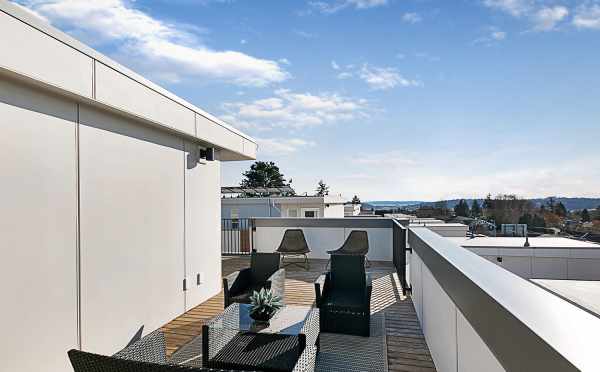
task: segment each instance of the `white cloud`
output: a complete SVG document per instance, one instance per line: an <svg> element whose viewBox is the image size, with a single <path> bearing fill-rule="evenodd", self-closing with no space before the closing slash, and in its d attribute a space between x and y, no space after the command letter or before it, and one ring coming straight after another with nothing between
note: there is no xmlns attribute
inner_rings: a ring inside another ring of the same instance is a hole
<svg viewBox="0 0 600 372"><path fill-rule="evenodd" d="M309 32L302 30L293 30L293 33L300 37L307 39L312 39L317 37L318 36L314 33Z"/></svg>
<svg viewBox="0 0 600 372"><path fill-rule="evenodd" d="M300 128L353 120L368 117L368 102L363 99L352 99L333 93L314 94L310 93L298 93L284 89L280 89L275 92L273 97L246 102L225 103L223 107L225 114L220 117L237 127L265 130L277 127L292 128Z"/></svg>
<svg viewBox="0 0 600 372"><path fill-rule="evenodd" d="M260 156L265 155L271 155L280 156L292 154L302 149L316 146L316 142L295 138L256 138L258 145L258 151Z"/></svg>
<svg viewBox="0 0 600 372"><path fill-rule="evenodd" d="M507 33L497 28L492 26L493 27L487 27L484 31L484 35L474 40L473 45L482 44L489 47L503 41L507 38Z"/></svg>
<svg viewBox="0 0 600 372"><path fill-rule="evenodd" d="M424 85L420 81L407 79L400 75L397 69L389 67L377 67L364 64L358 73L359 78L363 80L371 88L375 90L385 90L393 88L397 86L406 87L415 87Z"/></svg>
<svg viewBox="0 0 600 372"><path fill-rule="evenodd" d="M411 12L413 13L405 13L401 18L403 22L408 23L414 24L418 23L422 21L422 17L417 13Z"/></svg>
<svg viewBox="0 0 600 372"><path fill-rule="evenodd" d="M335 61L331 61L331 67L335 70L339 70L340 68L340 67Z"/></svg>
<svg viewBox="0 0 600 372"><path fill-rule="evenodd" d="M75 1L69 0L23 0L22 4L56 24L63 25L72 32L78 35L87 35L86 39L101 42L115 43L119 48L119 54L132 61L142 61L141 65L157 76L163 76L174 82L189 78L208 78L244 86L263 86L289 79L289 75L276 61L257 58L235 51L220 51L212 49L203 44L191 30L198 30L194 26L168 23L132 7L129 2L118 0Z"/></svg>
<svg viewBox="0 0 600 372"><path fill-rule="evenodd" d="M247 40L246 39L242 39L241 41L240 39L240 44L247 44Z"/></svg>
<svg viewBox="0 0 600 372"><path fill-rule="evenodd" d="M345 71L338 73L336 76L338 79L343 80L351 78L354 76L353 73L346 71Z"/></svg>
<svg viewBox="0 0 600 372"><path fill-rule="evenodd" d="M491 33L491 37L492 39L500 41L501 40L505 40L507 33L503 31L495 31Z"/></svg>
<svg viewBox="0 0 600 372"><path fill-rule="evenodd" d="M502 11L517 17L523 15L531 10L533 4L533 0L483 0L483 4L488 7Z"/></svg>
<svg viewBox="0 0 600 372"><path fill-rule="evenodd" d="M574 26L580 29L593 29L600 30L600 4L589 4L587 5L582 5L577 8L573 21Z"/></svg>
<svg viewBox="0 0 600 372"><path fill-rule="evenodd" d="M389 0L334 0L330 1L309 1L309 7L319 12L326 14L331 14L347 8L362 9L367 9L382 6L387 4Z"/></svg>
<svg viewBox="0 0 600 372"><path fill-rule="evenodd" d="M532 17L534 24L534 30L539 31L550 31L554 29L560 21L564 20L568 16L569 12L567 8L563 6L556 6L552 7L545 7L538 10L535 13Z"/></svg>
<svg viewBox="0 0 600 372"><path fill-rule="evenodd" d="M279 63L287 65L291 65L291 62L286 58L282 58L278 60Z"/></svg>

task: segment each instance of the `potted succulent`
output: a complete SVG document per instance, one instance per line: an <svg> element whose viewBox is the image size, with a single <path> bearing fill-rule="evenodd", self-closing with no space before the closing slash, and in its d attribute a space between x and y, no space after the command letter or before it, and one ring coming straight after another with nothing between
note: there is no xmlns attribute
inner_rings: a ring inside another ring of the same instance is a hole
<svg viewBox="0 0 600 372"><path fill-rule="evenodd" d="M270 289L263 288L258 292L255 290L250 298L250 317L257 322L264 323L269 323L269 321L277 311L283 307L282 299L278 296L274 295Z"/></svg>

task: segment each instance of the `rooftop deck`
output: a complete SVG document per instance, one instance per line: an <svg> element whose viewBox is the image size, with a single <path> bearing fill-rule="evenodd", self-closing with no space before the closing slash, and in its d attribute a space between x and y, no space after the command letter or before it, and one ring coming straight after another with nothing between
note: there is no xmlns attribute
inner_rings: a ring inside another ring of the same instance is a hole
<svg viewBox="0 0 600 372"><path fill-rule="evenodd" d="M372 275L373 280L372 309L373 313L383 312L385 316L388 367L388 371L429 372L436 370L410 298L403 296L392 265L386 262L373 262L368 270ZM221 293L168 323L163 327L167 340L167 346L169 354L200 334L203 322L213 317L223 310L223 295ZM293 304L312 304L314 300L314 291L313 282L325 269L327 260L310 260L310 270L306 271L295 266L286 267L286 303ZM223 257L222 262L223 276L242 268L249 266L249 259L245 257Z"/></svg>

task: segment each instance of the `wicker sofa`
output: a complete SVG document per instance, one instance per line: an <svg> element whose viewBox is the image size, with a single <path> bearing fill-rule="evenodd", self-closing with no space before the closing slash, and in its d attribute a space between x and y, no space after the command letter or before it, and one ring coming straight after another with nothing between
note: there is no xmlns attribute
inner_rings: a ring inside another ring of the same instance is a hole
<svg viewBox="0 0 600 372"><path fill-rule="evenodd" d="M201 336L197 337L188 344L176 351L171 358L167 358L164 334L159 330L148 335L112 356L101 355L73 349L68 352L68 356L75 372L203 372L207 371L222 372L231 370L214 369L202 367L202 360L201 356L202 346ZM313 346L301 359L291 372L313 372L316 351Z"/></svg>

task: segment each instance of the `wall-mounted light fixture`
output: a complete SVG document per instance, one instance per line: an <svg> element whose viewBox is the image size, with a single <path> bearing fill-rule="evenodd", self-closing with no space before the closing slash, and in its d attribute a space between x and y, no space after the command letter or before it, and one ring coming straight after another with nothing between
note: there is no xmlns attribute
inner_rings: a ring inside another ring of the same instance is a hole
<svg viewBox="0 0 600 372"><path fill-rule="evenodd" d="M214 148L210 147L206 148L202 147L199 147L199 152L198 163L204 163L207 161L214 161L215 159L215 152Z"/></svg>

